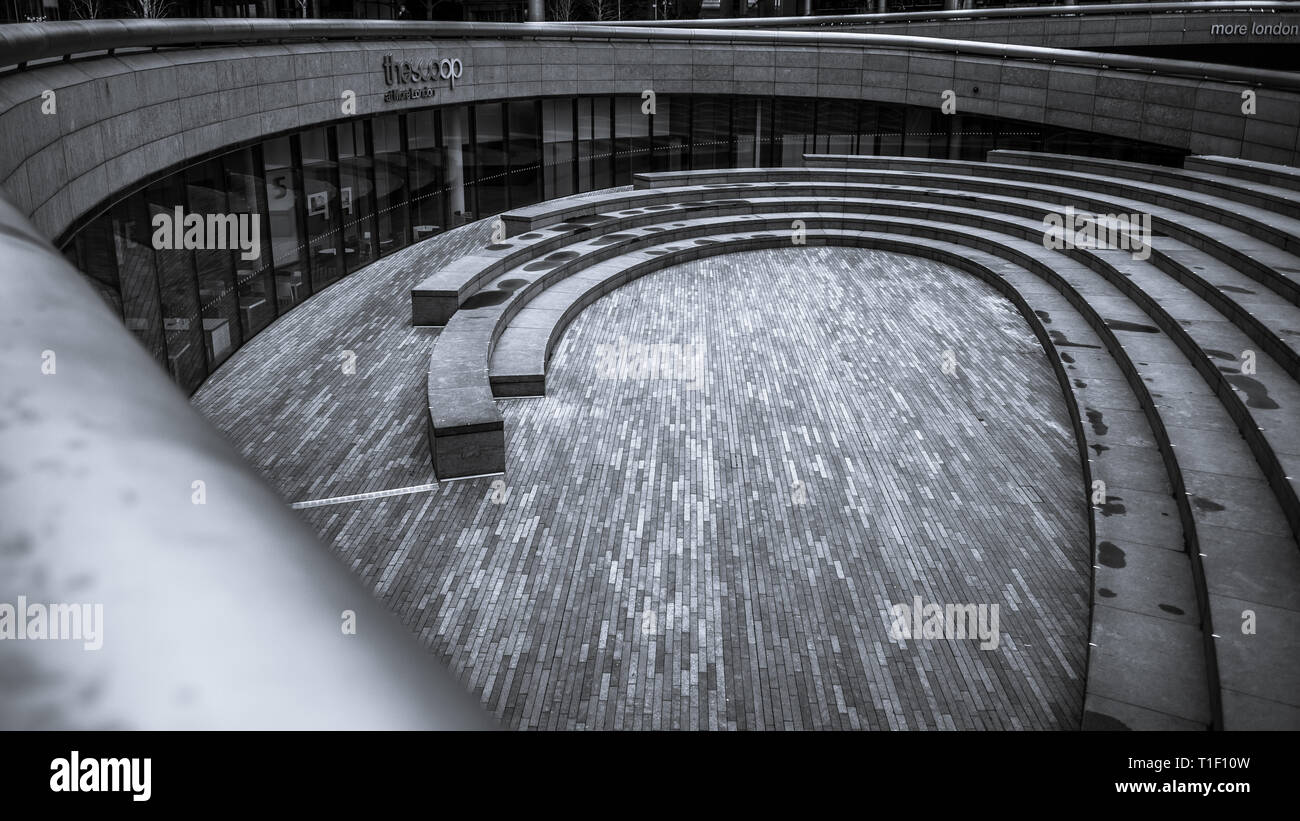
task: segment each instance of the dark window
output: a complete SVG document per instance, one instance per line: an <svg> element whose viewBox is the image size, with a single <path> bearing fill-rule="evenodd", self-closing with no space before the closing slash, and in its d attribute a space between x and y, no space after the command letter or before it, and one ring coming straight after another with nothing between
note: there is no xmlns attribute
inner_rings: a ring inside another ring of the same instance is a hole
<svg viewBox="0 0 1300 821"><path fill-rule="evenodd" d="M567 196L575 192L574 172L575 168L574 107L572 99L548 99L543 102L543 126L545 177L545 196L550 198Z"/></svg>
<svg viewBox="0 0 1300 821"><path fill-rule="evenodd" d="M441 187L441 155L437 139L437 112L433 111L412 112L407 116L408 142L407 158L411 185L411 217L413 221L412 236L414 241L420 241L441 231L445 223L444 210L444 194Z"/></svg>
<svg viewBox="0 0 1300 821"><path fill-rule="evenodd" d="M187 392L192 392L208 375L204 328L200 309L194 251L179 247L156 249L155 258L158 276L169 370L174 380ZM178 206L184 211L187 207L186 190L181 175L173 175L146 188L145 196L151 217L164 214L169 224L175 220L175 213Z"/></svg>
<svg viewBox="0 0 1300 821"><path fill-rule="evenodd" d="M112 207L113 238L121 292L123 318L127 328L132 331L153 357L161 363L167 362L154 260L154 252L151 243L153 231L143 192L138 192Z"/></svg>
<svg viewBox="0 0 1300 821"><path fill-rule="evenodd" d="M508 146L510 165L510 207L515 208L533 204L542 199L541 148L538 117L538 104L534 101L520 101L507 104L509 136Z"/></svg>
<svg viewBox="0 0 1300 821"><path fill-rule="evenodd" d="M375 118L373 122L374 164L376 190L378 251L381 256L405 246L409 243L407 204L407 154L403 151L401 121L397 114Z"/></svg>
<svg viewBox="0 0 1300 821"><path fill-rule="evenodd" d="M276 318L277 310L268 243L270 238L267 228L265 190L257 149L249 148L226 155L223 160L231 213L249 216L246 224L257 231L255 247L231 251L235 267L239 306L245 338L255 335Z"/></svg>
<svg viewBox="0 0 1300 821"><path fill-rule="evenodd" d="M336 164L327 129L321 128L303 132L300 138L306 214L307 241L310 254L313 292L323 289L343 276L340 237L340 207Z"/></svg>
<svg viewBox="0 0 1300 821"><path fill-rule="evenodd" d="M198 279L198 295L209 370L213 370L241 345L243 338L238 307L238 294L235 284L234 256L229 249L232 223L226 222L224 229L226 236L223 242L214 230L205 231L204 248L194 250L194 261ZM184 172L190 212L203 218L208 225L219 227L231 216L221 159L214 159L189 168Z"/></svg>
<svg viewBox="0 0 1300 821"><path fill-rule="evenodd" d="M499 213L509 208L509 196L507 182L507 159L502 104L494 102L474 105L474 114L476 171L475 182L478 210L481 217Z"/></svg>
<svg viewBox="0 0 1300 821"><path fill-rule="evenodd" d="M351 273L375 260L378 256L374 222L374 192L372 178L372 153L368 145L366 124L363 120L337 126L338 165L340 182L340 207L342 214L342 231L346 272Z"/></svg>
<svg viewBox="0 0 1300 821"><path fill-rule="evenodd" d="M276 300L279 314L288 311L310 295L310 280L305 276L307 247L302 227L305 216L305 200L300 172L293 158L293 149L289 136L264 142L262 149L265 171L266 207L271 236L265 241L270 243L274 268Z"/></svg>

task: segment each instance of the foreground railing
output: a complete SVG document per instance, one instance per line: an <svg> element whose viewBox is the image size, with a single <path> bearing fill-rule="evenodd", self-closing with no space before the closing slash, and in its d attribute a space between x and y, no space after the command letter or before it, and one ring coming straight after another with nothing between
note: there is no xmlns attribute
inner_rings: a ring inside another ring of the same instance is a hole
<svg viewBox="0 0 1300 821"><path fill-rule="evenodd" d="M490 726L478 704L312 534L218 432L198 415L90 286L9 203L0 198L0 729L171 728L469 728Z"/></svg>

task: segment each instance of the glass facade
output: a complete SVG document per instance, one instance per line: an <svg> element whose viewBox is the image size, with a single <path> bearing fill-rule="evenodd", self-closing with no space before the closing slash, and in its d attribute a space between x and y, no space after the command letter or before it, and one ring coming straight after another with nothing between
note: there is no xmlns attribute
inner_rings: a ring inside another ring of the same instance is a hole
<svg viewBox="0 0 1300 821"><path fill-rule="evenodd" d="M856 101L660 94L651 114L637 95L499 101L386 113L284 135L209 157L159 179L110 204L63 238L62 249L177 384L190 393L242 344L311 295L389 253L475 219L552 198L630 183L635 172L801 164L805 152L979 159L995 147L1064 152L1177 165L1183 153L1153 145L1039 125L969 115L945 116L931 109ZM196 220L194 242L188 242L190 220ZM251 236L259 241L241 245L232 239Z"/></svg>

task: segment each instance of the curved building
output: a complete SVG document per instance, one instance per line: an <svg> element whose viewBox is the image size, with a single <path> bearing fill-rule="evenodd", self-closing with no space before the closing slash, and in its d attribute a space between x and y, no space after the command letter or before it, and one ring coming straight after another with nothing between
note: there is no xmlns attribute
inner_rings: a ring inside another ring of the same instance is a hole
<svg viewBox="0 0 1300 821"><path fill-rule="evenodd" d="M62 696L17 684L0 706L4 726L274 727L423 725L534 728L1238 729L1300 725L1296 464L1300 398L1300 77L1284 58L1300 22L1297 3L1120 4L787 18L606 24L214 19L35 23L0 27L6 417L0 427L5 575L0 600L102 603L102 649L74 655L19 641L0 643L0 655L69 683ZM272 632L258 616L214 618L283 588ZM147 655L158 644L226 647L217 661ZM325 677L316 702L281 712L282 695ZM249 680L265 690L252 711L224 685ZM357 618L384 625L379 640L355 640ZM90 679L112 682L99 701L74 695Z"/></svg>

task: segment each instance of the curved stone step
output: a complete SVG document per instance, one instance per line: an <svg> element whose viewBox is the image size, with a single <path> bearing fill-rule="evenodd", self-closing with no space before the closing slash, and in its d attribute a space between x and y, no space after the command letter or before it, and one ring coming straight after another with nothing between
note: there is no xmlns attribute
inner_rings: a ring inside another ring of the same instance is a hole
<svg viewBox="0 0 1300 821"><path fill-rule="evenodd" d="M1193 155L1184 159L1184 169L1207 173L1300 191L1300 170L1290 166L1218 156L1204 155Z"/></svg>
<svg viewBox="0 0 1300 821"><path fill-rule="evenodd" d="M987 160L992 163L1062 169L1149 182L1206 194L1282 214L1293 219L1300 219L1300 198L1293 189L1201 171L1172 168L1164 166L1076 155L1002 149L987 152Z"/></svg>
<svg viewBox="0 0 1300 821"><path fill-rule="evenodd" d="M641 208L623 208L635 199L634 192L621 192L606 198L593 198L581 204L552 207L533 206L529 218L543 224L558 218L557 210L580 226L595 222L612 230L626 224L642 225L656 216L686 209L710 213L743 213L752 205L755 210L774 193L794 195L795 190L811 197L825 197L829 208L840 195L860 195L959 204L973 202L996 204L1009 213L1043 216L1058 213L1059 205L1019 196L986 196L977 198L963 192L936 190L932 187L860 182L825 182L818 178L801 186L794 180L736 188L718 182L704 190L699 187L659 189L648 195ZM1196 292L1248 332L1255 343L1292 375L1300 378L1300 307L1261 293L1257 281L1216 260L1207 253L1172 238L1156 236L1151 247L1154 264ZM722 199L691 201L690 197L723 195ZM727 172L706 172L714 179ZM743 177L753 179L753 173L746 170Z"/></svg>
<svg viewBox="0 0 1300 821"><path fill-rule="evenodd" d="M1293 304L1300 305L1300 258L1267 242L1203 218L1136 200L1113 195L1101 196L1089 190L1041 182L1017 181L976 174L977 169L992 173L986 164L917 158L867 157L856 158L858 168L796 169L792 168L673 172L658 174L652 182L647 175L635 175L635 182L652 186L711 185L748 181L795 182L812 178L937 187L979 194L999 194L1054 202L1099 214L1149 214L1154 233L1167 235L1207 252L1278 293Z"/></svg>
<svg viewBox="0 0 1300 821"><path fill-rule="evenodd" d="M1300 220L1277 211L1240 202L1206 193L1192 192L1180 187L1116 176L1114 171L1082 171L1047 163L996 163L991 156L987 162L945 159L840 155L804 155L806 167L857 169L885 168L902 171L918 169L947 174L959 174L1081 190L1100 196L1120 198L1126 202L1125 211L1153 211L1153 207L1207 222L1219 229L1230 229L1245 236L1260 240L1294 255L1300 253ZM1144 203L1146 207L1134 210L1132 202Z"/></svg>

